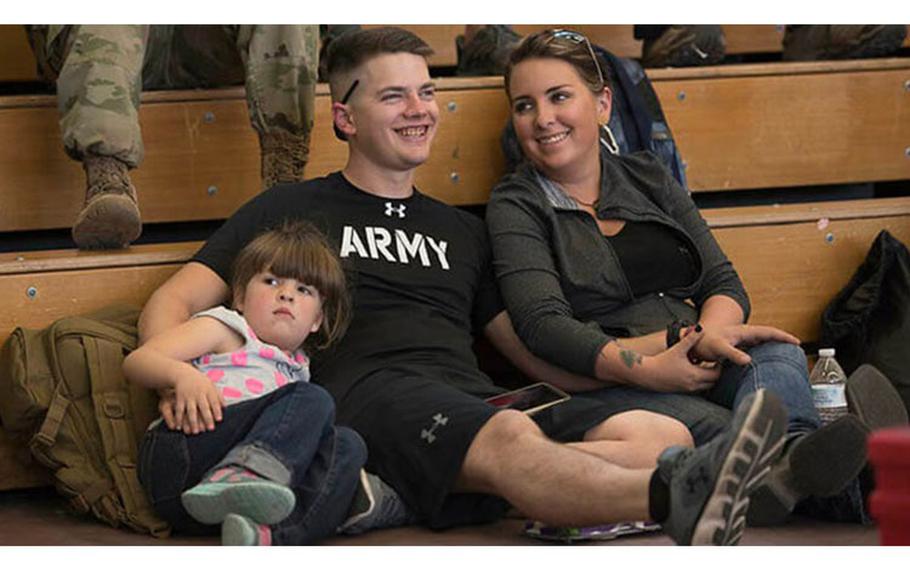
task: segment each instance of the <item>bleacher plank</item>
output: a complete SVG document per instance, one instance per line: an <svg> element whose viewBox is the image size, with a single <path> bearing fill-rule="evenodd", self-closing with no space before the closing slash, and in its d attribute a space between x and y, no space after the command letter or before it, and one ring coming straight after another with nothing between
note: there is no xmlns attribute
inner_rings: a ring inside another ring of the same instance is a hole
<svg viewBox="0 0 910 568"><path fill-rule="evenodd" d="M903 124L910 124L910 99L905 84L910 78L910 58L862 61L764 64L648 71L687 164L687 175L693 192L910 179L910 164ZM208 91L145 93L140 116L146 140L146 161L134 174L146 223L224 218L259 190L258 142L249 124L241 87ZM60 147L53 96L0 98L0 137L18 142L0 146L0 231L69 227L81 204L83 177L78 165L67 158ZM429 194L453 204L482 204L504 168L497 138L509 112L499 77L469 79L447 78L438 79L441 122L432 158L418 170L417 185ZM331 135L330 105L325 84L317 89L317 114L308 177L319 176L344 166L347 149Z"/></svg>
<svg viewBox="0 0 910 568"><path fill-rule="evenodd" d="M225 218L260 190L258 141L249 123L242 87L207 91L195 91L189 98L180 93L156 92L143 94L140 118L146 150L144 163L133 174L145 223L218 219ZM0 98L0 138L17 141L0 145L0 231L12 231L69 227L84 199L84 177L79 164L69 159L62 150L54 96ZM485 202L492 181L503 171L504 163L499 147L499 128L506 122L507 106L498 78L480 79L440 79L438 101L442 118L431 160L418 170L417 183L431 194L454 204ZM307 176L314 177L342 168L346 160L346 146L332 136L328 88L321 84L317 90L315 127Z"/></svg>
<svg viewBox="0 0 910 568"><path fill-rule="evenodd" d="M702 211L714 235L740 275L752 302L751 322L776 326L797 335L805 342L817 341L820 333L820 319L824 309L849 280L866 255L875 237L881 230L886 229L903 242L910 245L910 197L770 206L711 209Z"/></svg>
<svg viewBox="0 0 910 568"><path fill-rule="evenodd" d="M643 43L633 37L633 25L547 24L519 24L512 27L522 36L549 28L565 28L579 31L587 36L595 43L622 57L640 58ZM0 63L0 81L37 81L37 76L34 58L28 44L22 25L0 25L0 52L6 55ZM750 25L722 25L727 43L726 54L731 55L778 53L782 51L783 25ZM451 67L457 65L456 37L464 32L464 24L441 24L423 25L405 24L400 26L412 31L422 38L434 49L435 53L429 60L432 67ZM910 47L910 33L903 46ZM363 25L367 28L379 25Z"/></svg>
<svg viewBox="0 0 910 568"><path fill-rule="evenodd" d="M648 71L687 167L687 177L691 191L729 190L910 179L906 125L910 123L910 97L907 83L910 78L910 59L887 59L883 60L726 66L688 70L658 70Z"/></svg>
<svg viewBox="0 0 910 568"><path fill-rule="evenodd" d="M0 60L0 82L25 81L38 81L35 59L28 42L24 27L20 25L0 25L0 54L4 54Z"/></svg>

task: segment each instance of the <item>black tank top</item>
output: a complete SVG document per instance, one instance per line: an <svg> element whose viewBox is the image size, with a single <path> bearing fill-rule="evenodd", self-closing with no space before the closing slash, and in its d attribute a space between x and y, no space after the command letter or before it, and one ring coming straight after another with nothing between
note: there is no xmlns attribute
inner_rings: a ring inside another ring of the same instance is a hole
<svg viewBox="0 0 910 568"><path fill-rule="evenodd" d="M614 249L635 297L641 297L648 294L673 288L691 285L697 277L695 258L687 243L673 230L662 224L651 222L638 222L628 221L619 233L610 237L606 237Z"/></svg>

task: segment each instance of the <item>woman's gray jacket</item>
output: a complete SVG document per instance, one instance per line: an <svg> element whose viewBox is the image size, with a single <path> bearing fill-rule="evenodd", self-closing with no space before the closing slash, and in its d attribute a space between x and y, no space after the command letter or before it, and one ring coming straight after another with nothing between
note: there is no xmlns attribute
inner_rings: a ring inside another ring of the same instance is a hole
<svg viewBox="0 0 910 568"><path fill-rule="evenodd" d="M494 256L494 265L500 289L517 334L532 352L553 364L584 376L594 376L595 360L602 348L616 337L636 337L662 329L675 320L697 321L700 307L711 295L726 295L738 302L747 319L751 306L740 278L718 245L689 195L681 188L655 156L646 151L618 157L601 150L601 189L596 208L598 218L658 222L676 230L690 245L697 278L690 286L669 289L635 298L610 242L601 234L595 221L557 186L544 178L526 160L515 172L503 178L493 190L486 212Z"/></svg>

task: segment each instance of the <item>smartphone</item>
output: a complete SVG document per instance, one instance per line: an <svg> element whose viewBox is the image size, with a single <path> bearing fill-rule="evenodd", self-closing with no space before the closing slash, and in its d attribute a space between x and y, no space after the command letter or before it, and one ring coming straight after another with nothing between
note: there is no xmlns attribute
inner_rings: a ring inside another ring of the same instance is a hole
<svg viewBox="0 0 910 568"><path fill-rule="evenodd" d="M519 410L530 415L568 400L571 396L561 390L546 383L536 383L523 388L495 395L484 400L488 403L499 408L505 408Z"/></svg>

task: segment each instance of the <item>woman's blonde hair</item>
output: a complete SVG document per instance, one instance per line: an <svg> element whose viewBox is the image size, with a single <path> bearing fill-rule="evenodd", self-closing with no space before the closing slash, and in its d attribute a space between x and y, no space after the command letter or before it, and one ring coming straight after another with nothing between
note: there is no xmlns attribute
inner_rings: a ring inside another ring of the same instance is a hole
<svg viewBox="0 0 910 568"><path fill-rule="evenodd" d="M268 230L260 234L243 248L234 261L231 285L235 299L243 295L248 284L256 274L267 271L280 278L293 278L314 287L319 291L322 302L323 321L318 331L307 338L306 344L317 349L324 349L336 341L344 334L351 316L351 303L345 273L340 260L329 245L324 235L311 224L303 221L287 221L279 227Z"/></svg>
<svg viewBox="0 0 910 568"><path fill-rule="evenodd" d="M564 61L572 66L589 89L595 94L602 92L605 87L610 87L611 83L609 72L609 68L586 37L580 33L569 30L550 30L541 31L525 37L510 55L504 74L506 92L511 100L510 84L511 75L515 66L528 59L541 58L550 58Z"/></svg>

